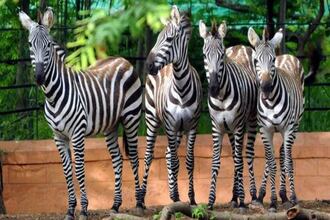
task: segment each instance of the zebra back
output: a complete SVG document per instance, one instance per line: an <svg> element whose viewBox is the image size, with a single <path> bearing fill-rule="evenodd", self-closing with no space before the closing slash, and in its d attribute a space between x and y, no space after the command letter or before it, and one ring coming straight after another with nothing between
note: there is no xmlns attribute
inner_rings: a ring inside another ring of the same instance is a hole
<svg viewBox="0 0 330 220"><path fill-rule="evenodd" d="M281 55L276 57L275 63L275 67L283 71L283 74L286 74L293 78L297 84L301 89L301 91L304 91L304 70L302 65L298 58L294 56L287 54L283 55Z"/></svg>

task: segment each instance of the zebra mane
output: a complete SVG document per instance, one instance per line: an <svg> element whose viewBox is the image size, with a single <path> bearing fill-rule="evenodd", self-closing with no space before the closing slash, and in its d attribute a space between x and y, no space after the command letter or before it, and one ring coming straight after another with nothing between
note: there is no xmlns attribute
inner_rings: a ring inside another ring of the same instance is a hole
<svg viewBox="0 0 330 220"><path fill-rule="evenodd" d="M191 22L189 17L190 13L188 12L180 12L181 20L181 25L182 27L185 31L187 33L188 39L189 40L191 36L192 31Z"/></svg>
<svg viewBox="0 0 330 220"><path fill-rule="evenodd" d="M267 27L265 27L263 31L262 40L263 41L265 42L269 40L269 32Z"/></svg>
<svg viewBox="0 0 330 220"><path fill-rule="evenodd" d="M210 31L212 35L212 36L217 37L219 36L218 31L218 29L216 21L212 21L211 27L211 31Z"/></svg>

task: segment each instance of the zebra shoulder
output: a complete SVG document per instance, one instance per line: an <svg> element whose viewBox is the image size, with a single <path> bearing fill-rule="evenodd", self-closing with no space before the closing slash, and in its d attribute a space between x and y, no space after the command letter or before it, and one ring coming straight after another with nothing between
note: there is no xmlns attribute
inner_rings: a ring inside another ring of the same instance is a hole
<svg viewBox="0 0 330 220"><path fill-rule="evenodd" d="M282 70L282 72L290 77L291 77L300 83L304 76L304 70L302 65L298 58L292 55L288 54L284 54L276 57L275 66L277 68Z"/></svg>
<svg viewBox="0 0 330 220"><path fill-rule="evenodd" d="M97 61L94 65L90 66L87 70L93 74L103 74L112 75L116 72L119 71L121 75L127 72L130 71L132 75L136 75L136 77L138 76L133 70L133 65L127 60L121 57L108 57L108 58L100 60Z"/></svg>

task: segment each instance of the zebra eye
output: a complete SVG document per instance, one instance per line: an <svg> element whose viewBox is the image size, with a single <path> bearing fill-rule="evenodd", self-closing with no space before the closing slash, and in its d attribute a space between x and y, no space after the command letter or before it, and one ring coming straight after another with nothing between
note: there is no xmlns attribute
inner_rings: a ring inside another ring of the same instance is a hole
<svg viewBox="0 0 330 220"><path fill-rule="evenodd" d="M255 59L253 60L255 67L257 64L257 59Z"/></svg>
<svg viewBox="0 0 330 220"><path fill-rule="evenodd" d="M272 57L272 62L274 63L276 59L275 56L273 59Z"/></svg>
<svg viewBox="0 0 330 220"><path fill-rule="evenodd" d="M32 43L31 42L27 42L29 43L29 47L32 47Z"/></svg>

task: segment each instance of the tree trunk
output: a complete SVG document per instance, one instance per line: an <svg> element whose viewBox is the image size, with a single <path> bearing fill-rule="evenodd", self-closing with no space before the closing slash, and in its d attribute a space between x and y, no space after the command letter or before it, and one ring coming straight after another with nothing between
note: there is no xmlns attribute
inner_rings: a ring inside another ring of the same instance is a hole
<svg viewBox="0 0 330 220"><path fill-rule="evenodd" d="M81 7L81 3L80 0L76 0L76 20L79 20L80 18L79 12Z"/></svg>
<svg viewBox="0 0 330 220"><path fill-rule="evenodd" d="M45 10L47 5L47 1L45 0L40 0L39 7L39 8L42 13L44 13Z"/></svg>
<svg viewBox="0 0 330 220"><path fill-rule="evenodd" d="M286 0L280 0L280 7L279 24L279 28L282 28L283 38L280 47L280 54L282 54L286 53L285 42L286 31L285 28L286 12Z"/></svg>
<svg viewBox="0 0 330 220"><path fill-rule="evenodd" d="M273 34L274 36L275 30L273 18L274 17L273 8L273 0L267 0L266 4L267 12L266 18L267 20L267 28L269 33L269 37L272 38Z"/></svg>
<svg viewBox="0 0 330 220"><path fill-rule="evenodd" d="M20 85L25 84L28 80L28 74L26 62L22 61L19 61L18 63L16 75L16 85ZM27 34L25 30L19 32L19 46L18 57L20 58L24 58L28 56L27 53L27 45L28 47L27 40ZM26 91L23 90L25 89L19 89L17 90L16 109L22 109L26 107L27 105L27 100ZM20 4L21 10L28 14L29 14L29 0L21 0Z"/></svg>

